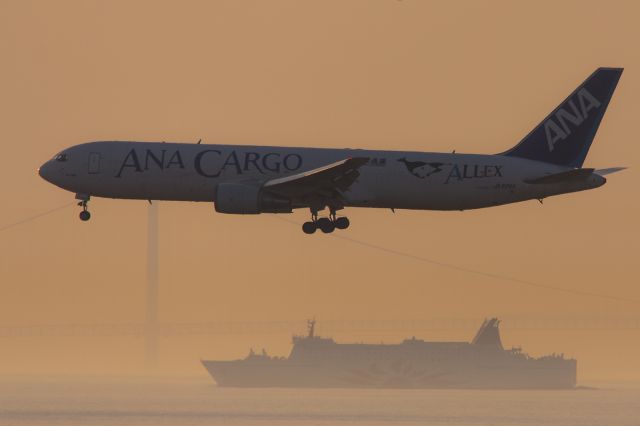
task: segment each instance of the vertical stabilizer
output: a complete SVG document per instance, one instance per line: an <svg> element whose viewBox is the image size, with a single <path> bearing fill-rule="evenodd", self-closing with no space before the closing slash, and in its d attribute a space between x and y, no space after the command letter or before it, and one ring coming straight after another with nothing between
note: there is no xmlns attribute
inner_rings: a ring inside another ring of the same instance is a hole
<svg viewBox="0 0 640 426"><path fill-rule="evenodd" d="M582 166L623 70L622 68L599 68L590 76L516 146L500 155L512 156L577 168Z"/></svg>

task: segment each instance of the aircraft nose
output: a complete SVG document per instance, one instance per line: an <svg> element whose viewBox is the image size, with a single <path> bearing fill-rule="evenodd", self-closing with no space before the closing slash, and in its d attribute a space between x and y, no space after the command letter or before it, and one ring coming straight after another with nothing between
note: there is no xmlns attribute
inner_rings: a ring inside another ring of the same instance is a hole
<svg viewBox="0 0 640 426"><path fill-rule="evenodd" d="M49 182L53 181L52 180L52 168L51 161L48 161L43 164L42 164L38 170L38 174L45 180Z"/></svg>

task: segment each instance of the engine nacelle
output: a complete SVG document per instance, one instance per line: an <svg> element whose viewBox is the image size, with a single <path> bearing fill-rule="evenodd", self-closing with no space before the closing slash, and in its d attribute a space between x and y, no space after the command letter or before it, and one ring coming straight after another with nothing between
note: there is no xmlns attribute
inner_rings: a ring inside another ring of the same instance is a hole
<svg viewBox="0 0 640 426"><path fill-rule="evenodd" d="M215 200L215 210L220 213L237 214L281 213L292 213L291 202L289 199L277 197L263 192L259 186L236 183L222 183L217 186Z"/></svg>

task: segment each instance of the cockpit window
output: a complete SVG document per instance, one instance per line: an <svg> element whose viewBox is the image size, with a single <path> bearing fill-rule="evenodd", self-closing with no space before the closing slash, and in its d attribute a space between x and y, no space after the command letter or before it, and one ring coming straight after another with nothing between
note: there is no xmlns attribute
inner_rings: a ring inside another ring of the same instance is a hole
<svg viewBox="0 0 640 426"><path fill-rule="evenodd" d="M56 161L63 162L67 161L67 155L63 153L59 154L55 157L55 159Z"/></svg>

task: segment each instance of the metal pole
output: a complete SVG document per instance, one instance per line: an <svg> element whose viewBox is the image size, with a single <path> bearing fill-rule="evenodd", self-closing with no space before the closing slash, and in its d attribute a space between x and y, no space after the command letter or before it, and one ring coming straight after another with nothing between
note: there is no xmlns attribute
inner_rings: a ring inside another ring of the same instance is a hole
<svg viewBox="0 0 640 426"><path fill-rule="evenodd" d="M145 335L146 359L148 366L155 366L158 358L158 282L159 275L158 271L159 267L158 232L158 202L148 204L148 212L147 273L147 298Z"/></svg>

